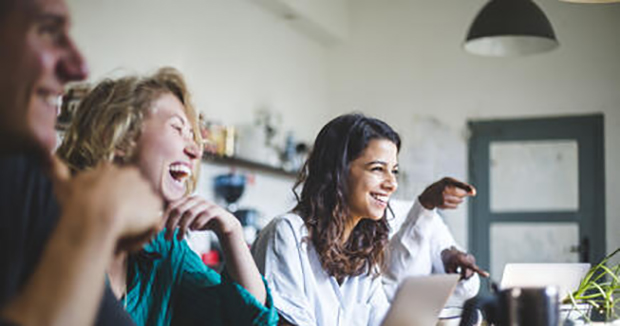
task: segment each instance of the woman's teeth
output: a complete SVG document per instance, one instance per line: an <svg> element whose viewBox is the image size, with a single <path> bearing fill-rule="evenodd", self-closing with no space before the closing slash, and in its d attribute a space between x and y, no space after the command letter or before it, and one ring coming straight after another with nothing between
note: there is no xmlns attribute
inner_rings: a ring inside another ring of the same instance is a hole
<svg viewBox="0 0 620 326"><path fill-rule="evenodd" d="M176 182L183 183L185 179L191 176L192 172L190 168L186 165L182 164L174 164L169 167L170 173L173 178Z"/></svg>
<svg viewBox="0 0 620 326"><path fill-rule="evenodd" d="M387 203L389 199L389 196L385 195L373 194L371 194L372 197L377 200L383 203Z"/></svg>

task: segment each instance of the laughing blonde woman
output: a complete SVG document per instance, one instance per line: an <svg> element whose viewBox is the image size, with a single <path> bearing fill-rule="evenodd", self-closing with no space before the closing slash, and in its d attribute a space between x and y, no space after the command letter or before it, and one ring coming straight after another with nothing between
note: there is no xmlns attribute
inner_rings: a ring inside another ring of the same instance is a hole
<svg viewBox="0 0 620 326"><path fill-rule="evenodd" d="M80 104L73 122L58 152L74 171L88 170L105 161L114 162L120 165L136 165L164 200L167 207L163 214L164 230L137 254L118 253L108 270L109 281L113 290L138 325L276 325L278 318L271 301L270 295L245 243L240 222L226 210L200 197L189 195L194 189L201 156L200 141L196 118L183 77L175 70L166 67L150 77L129 77L104 81L97 85ZM187 230L214 230L223 248L226 267L221 276L204 265L198 256L191 251L183 237Z"/></svg>

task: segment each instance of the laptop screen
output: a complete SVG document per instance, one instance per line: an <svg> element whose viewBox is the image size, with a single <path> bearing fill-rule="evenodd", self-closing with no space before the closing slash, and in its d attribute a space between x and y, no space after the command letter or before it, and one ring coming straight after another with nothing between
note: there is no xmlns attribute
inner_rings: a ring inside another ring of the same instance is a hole
<svg viewBox="0 0 620 326"><path fill-rule="evenodd" d="M435 325L441 310L454 290L458 282L460 276L457 274L435 274L427 276L415 276L406 278L400 285L385 319L381 326L422 326Z"/></svg>
<svg viewBox="0 0 620 326"><path fill-rule="evenodd" d="M515 287L533 287L556 286L559 290L559 299L561 300L569 294L577 289L581 280L590 268L590 263L513 263L506 265L504 271L500 285L500 289L505 289Z"/></svg>

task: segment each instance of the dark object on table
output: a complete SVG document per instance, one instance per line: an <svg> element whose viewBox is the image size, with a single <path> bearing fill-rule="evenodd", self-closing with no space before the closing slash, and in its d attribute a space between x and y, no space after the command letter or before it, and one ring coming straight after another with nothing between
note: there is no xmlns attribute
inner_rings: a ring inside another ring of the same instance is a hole
<svg viewBox="0 0 620 326"><path fill-rule="evenodd" d="M476 297L468 300L465 304L460 326L471 326L476 324L477 320L477 309L482 310L488 323L499 326L557 326L559 322L559 301L557 288L553 287L545 287L541 288L515 288L507 289L488 297Z"/></svg>

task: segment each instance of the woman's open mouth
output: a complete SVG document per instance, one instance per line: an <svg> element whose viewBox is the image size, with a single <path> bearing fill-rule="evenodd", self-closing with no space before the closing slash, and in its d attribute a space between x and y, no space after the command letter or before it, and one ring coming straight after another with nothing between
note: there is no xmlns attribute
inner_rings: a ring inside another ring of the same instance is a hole
<svg viewBox="0 0 620 326"><path fill-rule="evenodd" d="M180 185L184 185L186 180L192 175L192 170L187 164L183 163L174 163L169 166L169 172L173 180Z"/></svg>

